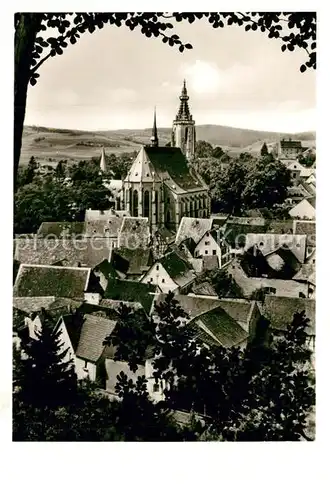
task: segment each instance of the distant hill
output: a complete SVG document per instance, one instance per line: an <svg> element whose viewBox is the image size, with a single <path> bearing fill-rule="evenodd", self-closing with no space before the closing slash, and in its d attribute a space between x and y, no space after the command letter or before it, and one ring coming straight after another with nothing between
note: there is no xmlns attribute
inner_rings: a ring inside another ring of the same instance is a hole
<svg viewBox="0 0 330 500"><path fill-rule="evenodd" d="M89 131L62 129L33 126L24 127L21 158L20 164L26 164L31 156L35 156L40 163L55 163L62 159L66 159L70 162L86 159L100 155L100 149L104 145L107 154L126 152L132 152L139 149L142 144L148 144L151 136L151 129L129 129L109 131ZM243 151L248 151L252 153L258 153L264 141L270 146L281 138L290 138L304 141L304 145L310 146L315 144L315 132L306 132L298 134L285 134L236 128L217 125L198 125L196 129L197 140L204 140L212 144L221 146L230 153L237 154ZM171 129L161 127L158 131L160 145L164 145L170 141Z"/></svg>

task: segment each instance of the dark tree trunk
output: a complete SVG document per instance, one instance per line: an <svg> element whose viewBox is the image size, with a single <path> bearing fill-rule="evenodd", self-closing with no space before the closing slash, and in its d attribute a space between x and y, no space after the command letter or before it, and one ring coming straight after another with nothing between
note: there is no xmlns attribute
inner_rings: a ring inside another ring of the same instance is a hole
<svg viewBox="0 0 330 500"><path fill-rule="evenodd" d="M17 185L17 176L21 150L23 129L25 114L28 84L31 75L30 71L32 56L36 35L39 29L41 19L40 14L16 14L15 19L15 65L14 98L14 191L16 191Z"/></svg>

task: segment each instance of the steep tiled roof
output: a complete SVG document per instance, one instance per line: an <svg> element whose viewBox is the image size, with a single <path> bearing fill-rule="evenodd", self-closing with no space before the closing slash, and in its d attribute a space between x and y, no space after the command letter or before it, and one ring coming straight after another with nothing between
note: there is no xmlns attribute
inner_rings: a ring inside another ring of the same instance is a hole
<svg viewBox="0 0 330 500"><path fill-rule="evenodd" d="M139 302L143 307L148 314L149 314L154 298L154 294L157 289L156 285L147 284L140 282L135 281L114 279L110 279L104 296L105 299L111 299L124 302Z"/></svg>
<svg viewBox="0 0 330 500"><path fill-rule="evenodd" d="M104 347L103 343L106 337L112 333L116 325L116 321L101 317L87 314L84 314L84 321L81 328L79 341L75 353L77 357L96 363L104 351Z"/></svg>
<svg viewBox="0 0 330 500"><path fill-rule="evenodd" d="M59 297L80 298L84 298L84 292L88 286L91 270L87 268L73 268L54 266L42 266L22 264L14 286L14 296L19 297L41 297L52 296Z"/></svg>
<svg viewBox="0 0 330 500"><path fill-rule="evenodd" d="M143 146L140 150L131 167L124 181L133 182L152 182L154 178L156 180L160 180L146 152L146 148Z"/></svg>
<svg viewBox="0 0 330 500"><path fill-rule="evenodd" d="M108 210L103 210L105 211L89 209L85 211L85 222L90 221L103 220L107 220L112 217L118 215L116 216L122 217L131 215L126 211L121 211L111 208Z"/></svg>
<svg viewBox="0 0 330 500"><path fill-rule="evenodd" d="M116 216L112 216L107 219L100 220L86 221L85 226L85 236L100 236L102 237L107 236L113 238L117 237L122 224L123 217Z"/></svg>
<svg viewBox="0 0 330 500"><path fill-rule="evenodd" d="M182 217L177 233L175 241L176 244L180 244L180 243L188 238L191 238L197 244L205 233L211 230L212 226L212 219L195 218L187 217Z"/></svg>
<svg viewBox="0 0 330 500"><path fill-rule="evenodd" d="M170 147L145 147L145 150L150 161L159 177L164 180L170 177L181 189L186 190L206 189L206 187L198 177L189 168L185 157L180 148Z"/></svg>
<svg viewBox="0 0 330 500"><path fill-rule="evenodd" d="M55 296L49 296L41 297L43 296L27 297L19 297L13 296L13 306L22 311L28 314L34 312L42 311L40 309L48 309L53 304L55 300Z"/></svg>
<svg viewBox="0 0 330 500"><path fill-rule="evenodd" d="M225 240L232 248L245 247L246 235L249 233L264 233L267 229L265 225L258 226L256 225L241 224L228 222L224 228L223 227Z"/></svg>
<svg viewBox="0 0 330 500"><path fill-rule="evenodd" d="M62 237L66 237L74 235L81 235L84 231L84 222L43 222L40 226L38 230L37 234L41 236L48 236L52 235L58 238Z"/></svg>
<svg viewBox="0 0 330 500"><path fill-rule="evenodd" d="M124 274L128 275L141 275L147 271L151 267L152 263L152 254L151 249L147 248L139 248L135 249L123 248L113 249L111 256L111 263L115 269Z"/></svg>
<svg viewBox="0 0 330 500"><path fill-rule="evenodd" d="M218 307L201 315L192 322L192 324L197 326L200 332L199 335L204 342L213 345L220 345L227 348L235 346L248 339L249 335L233 318L226 313L222 307Z"/></svg>
<svg viewBox="0 0 330 500"><path fill-rule="evenodd" d="M123 218L121 227L119 233L119 247L125 247L134 249L138 247L142 247L144 248L148 245L150 238L150 234L149 223L148 218L144 217L126 217Z"/></svg>
<svg viewBox="0 0 330 500"><path fill-rule="evenodd" d="M69 238L51 239L38 238L34 239L16 239L14 243L15 247L15 258L22 263L29 264L43 264L45 265L60 264L68 266L76 266L80 265L93 268L105 259L109 258L111 243L107 238L93 238L75 239Z"/></svg>
<svg viewBox="0 0 330 500"><path fill-rule="evenodd" d="M217 307L220 305L219 299L215 298L216 299L210 298L198 297L191 295L185 295L179 294L175 296L175 300L177 300L184 311L188 314L189 318L194 318L205 312ZM158 294L155 300L155 304L159 304L165 300L166 294L162 293Z"/></svg>
<svg viewBox="0 0 330 500"><path fill-rule="evenodd" d="M159 261L172 279L177 285L182 286L187 284L192 281L195 277L195 273L193 268L191 264L180 254L175 250L168 253L163 257Z"/></svg>
<svg viewBox="0 0 330 500"><path fill-rule="evenodd" d="M292 224L292 220L284 220L286 221L279 220L273 219L275 220L267 220L267 233L286 234L292 234L293 232Z"/></svg>
<svg viewBox="0 0 330 500"><path fill-rule="evenodd" d="M310 329L315 331L315 300L310 299L282 297L278 296L266 295L263 310L265 317L270 320L270 327L279 330L286 330L287 325L291 323L296 312L302 312L304 309L307 317L311 320Z"/></svg>
<svg viewBox="0 0 330 500"><path fill-rule="evenodd" d="M313 284L315 284L315 274L316 270L315 265L313 262L309 262L302 265L300 270L295 274L293 278L294 280L303 281L307 281Z"/></svg>
<svg viewBox="0 0 330 500"><path fill-rule="evenodd" d="M306 235L281 234L269 233L263 234L249 233L246 235L245 248L246 250L256 245L265 256L270 253L282 247L289 249L298 260L299 262L303 263L305 259L306 245Z"/></svg>
<svg viewBox="0 0 330 500"><path fill-rule="evenodd" d="M216 298L217 298L217 294L210 282L206 281L203 282L194 286L193 287L193 293L197 295L200 295L213 296Z"/></svg>

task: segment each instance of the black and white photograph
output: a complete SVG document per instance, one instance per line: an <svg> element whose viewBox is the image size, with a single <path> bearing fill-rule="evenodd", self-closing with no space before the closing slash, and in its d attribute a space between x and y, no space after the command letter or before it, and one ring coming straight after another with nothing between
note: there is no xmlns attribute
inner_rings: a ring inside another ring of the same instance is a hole
<svg viewBox="0 0 330 500"><path fill-rule="evenodd" d="M13 155L12 354L12 408L12 442L219 442L297 442L297 447L316 439L316 164L316 90L317 12L26 12L13 14L14 52L13 105Z"/></svg>

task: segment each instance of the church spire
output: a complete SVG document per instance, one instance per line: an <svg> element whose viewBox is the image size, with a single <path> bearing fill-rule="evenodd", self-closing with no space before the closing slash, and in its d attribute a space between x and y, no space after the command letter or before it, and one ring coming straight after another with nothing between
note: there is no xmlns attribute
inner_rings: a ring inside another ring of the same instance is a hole
<svg viewBox="0 0 330 500"><path fill-rule="evenodd" d="M158 147L158 137L156 119L156 108L155 106L154 113L154 120L152 132L151 141L151 146L156 147Z"/></svg>
<svg viewBox="0 0 330 500"><path fill-rule="evenodd" d="M100 164L100 168L101 172L105 172L106 170L106 165L105 152L104 147L102 147L101 154Z"/></svg>
<svg viewBox="0 0 330 500"><path fill-rule="evenodd" d="M192 120L192 116L190 113L188 102L189 98L187 91L186 84L186 80L183 81L183 86L180 97L179 96L180 102L180 104L178 113L176 116L176 120Z"/></svg>

